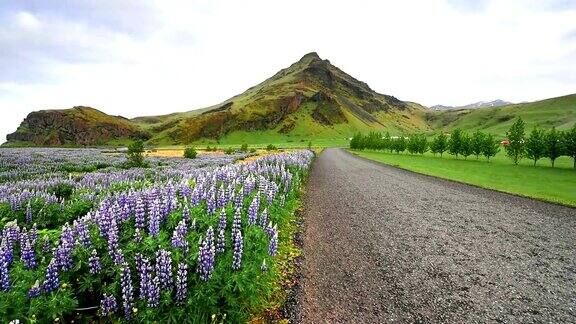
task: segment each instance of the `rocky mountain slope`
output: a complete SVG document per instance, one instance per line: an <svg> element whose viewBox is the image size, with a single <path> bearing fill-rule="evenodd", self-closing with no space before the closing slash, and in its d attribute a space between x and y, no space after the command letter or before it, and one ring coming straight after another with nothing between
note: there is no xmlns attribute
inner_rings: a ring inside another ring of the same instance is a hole
<svg viewBox="0 0 576 324"><path fill-rule="evenodd" d="M69 109L57 110L44 110L32 112L27 116L14 133L7 135L8 144L16 145L63 146L101 145L114 141L119 141L139 138L146 139L151 136L125 117L111 116L93 108L80 106Z"/></svg>

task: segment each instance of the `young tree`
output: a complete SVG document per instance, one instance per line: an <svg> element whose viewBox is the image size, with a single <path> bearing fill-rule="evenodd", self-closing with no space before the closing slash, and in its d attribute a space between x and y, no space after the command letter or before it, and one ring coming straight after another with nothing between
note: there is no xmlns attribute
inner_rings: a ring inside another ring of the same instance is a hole
<svg viewBox="0 0 576 324"><path fill-rule="evenodd" d="M418 137L418 143L417 152L420 154L424 154L428 149L428 141L425 135L424 134L420 134Z"/></svg>
<svg viewBox="0 0 576 324"><path fill-rule="evenodd" d="M402 136L400 136L394 140L394 149L396 152L398 154L405 151L406 149L407 144L406 139Z"/></svg>
<svg viewBox="0 0 576 324"><path fill-rule="evenodd" d="M573 158L573 168L576 168L576 124L574 124L574 126L569 130L565 132L564 131L563 141L563 145L565 152L565 154Z"/></svg>
<svg viewBox="0 0 576 324"><path fill-rule="evenodd" d="M392 152L391 141L391 137L389 133L390 132L386 132L383 137L382 139L383 143L383 149L389 149L391 153Z"/></svg>
<svg viewBox="0 0 576 324"><path fill-rule="evenodd" d="M145 166L144 155L143 157L144 149L144 145L142 140L137 140L133 142L128 146L127 157L127 165L130 167L141 167Z"/></svg>
<svg viewBox="0 0 576 324"><path fill-rule="evenodd" d="M533 160L533 165L535 166L538 160L544 156L546 152L546 146L544 140L545 135L544 131L535 126L526 141L525 149L526 157Z"/></svg>
<svg viewBox="0 0 576 324"><path fill-rule="evenodd" d="M516 166L522 158L524 153L525 144L524 140L525 134L525 128L523 120L519 117L509 129L506 134L509 143L505 147L506 152L508 157L510 157Z"/></svg>
<svg viewBox="0 0 576 324"><path fill-rule="evenodd" d="M496 140L493 134L487 134L484 138L484 142L482 146L482 155L489 161L491 157L495 156L500 150L500 145L499 141Z"/></svg>
<svg viewBox="0 0 576 324"><path fill-rule="evenodd" d="M561 140L562 134L557 131L554 126L545 136L545 156L551 160L552 167L554 167L555 160L562 154L562 144L563 144Z"/></svg>
<svg viewBox="0 0 576 324"><path fill-rule="evenodd" d="M472 143L471 138L467 133L463 133L461 137L460 153L466 160L467 158L467 157L473 153L472 147Z"/></svg>
<svg viewBox="0 0 576 324"><path fill-rule="evenodd" d="M450 137L448 141L448 151L451 155L455 155L458 159L458 155L461 151L462 139L462 133L460 129L454 129L452 132Z"/></svg>
<svg viewBox="0 0 576 324"><path fill-rule="evenodd" d="M478 130L476 130L473 134L471 138L471 146L472 152L476 157L477 161L478 160L480 155L482 155L483 147L485 139L485 134Z"/></svg>
<svg viewBox="0 0 576 324"><path fill-rule="evenodd" d="M443 153L448 149L448 143L447 136L442 132L435 137L430 145L430 149L433 154L439 153L442 158Z"/></svg>
<svg viewBox="0 0 576 324"><path fill-rule="evenodd" d="M406 145L407 149L410 154L413 154L418 152L418 143L419 139L417 134L412 134L414 135L410 135Z"/></svg>
<svg viewBox="0 0 576 324"><path fill-rule="evenodd" d="M361 145L362 140L362 136L361 133L356 133L352 138L350 142L350 148L353 149L362 149Z"/></svg>

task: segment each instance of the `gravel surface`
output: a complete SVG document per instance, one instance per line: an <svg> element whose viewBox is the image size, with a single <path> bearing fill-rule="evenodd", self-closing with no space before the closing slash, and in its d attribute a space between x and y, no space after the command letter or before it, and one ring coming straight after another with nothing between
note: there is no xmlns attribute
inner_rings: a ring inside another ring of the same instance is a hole
<svg viewBox="0 0 576 324"><path fill-rule="evenodd" d="M478 188L409 172L356 157L341 149L327 149L316 160L309 181L303 216L306 221L303 237L304 245L301 289L296 321L305 323L344 322L368 323L391 322L576 322L576 209L551 204Z"/></svg>

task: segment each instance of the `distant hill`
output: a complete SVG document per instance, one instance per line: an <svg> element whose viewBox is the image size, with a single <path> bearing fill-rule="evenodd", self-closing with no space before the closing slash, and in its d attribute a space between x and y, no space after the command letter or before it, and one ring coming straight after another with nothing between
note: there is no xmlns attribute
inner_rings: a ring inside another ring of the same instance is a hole
<svg viewBox="0 0 576 324"><path fill-rule="evenodd" d="M482 108L449 110L440 112L434 111L427 112L426 119L431 127L435 129L449 129L460 128L469 131L479 129L499 135L503 136L517 117L522 117L526 124L526 130L528 133L535 124L545 128L555 127L560 130L567 129L573 126L576 122L576 94L527 103L513 104L503 106Z"/></svg>
<svg viewBox="0 0 576 324"><path fill-rule="evenodd" d="M463 106L451 106L439 105L431 106L430 109L433 110L441 111L445 110L464 109L471 109L491 107L497 107L506 105L513 104L513 103L497 99L498 100L488 101L481 101Z"/></svg>
<svg viewBox="0 0 576 324"><path fill-rule="evenodd" d="M78 106L70 109L56 110L43 110L30 113L14 133L7 135L8 145L65 146L100 145L113 142L120 142L139 138L147 139L151 136L125 117L112 116L90 107Z"/></svg>

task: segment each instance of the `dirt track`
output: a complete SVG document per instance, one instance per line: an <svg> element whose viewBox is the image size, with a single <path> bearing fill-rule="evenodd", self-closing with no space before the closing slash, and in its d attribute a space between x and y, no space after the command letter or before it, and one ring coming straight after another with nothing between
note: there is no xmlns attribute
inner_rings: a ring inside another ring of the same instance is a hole
<svg viewBox="0 0 576 324"><path fill-rule="evenodd" d="M305 323L346 322L378 323L387 322L576 322L576 209L559 206L473 187L417 174L361 159L339 149L327 149L318 158L313 168L305 201L304 259L302 266L302 283L296 321Z"/></svg>

